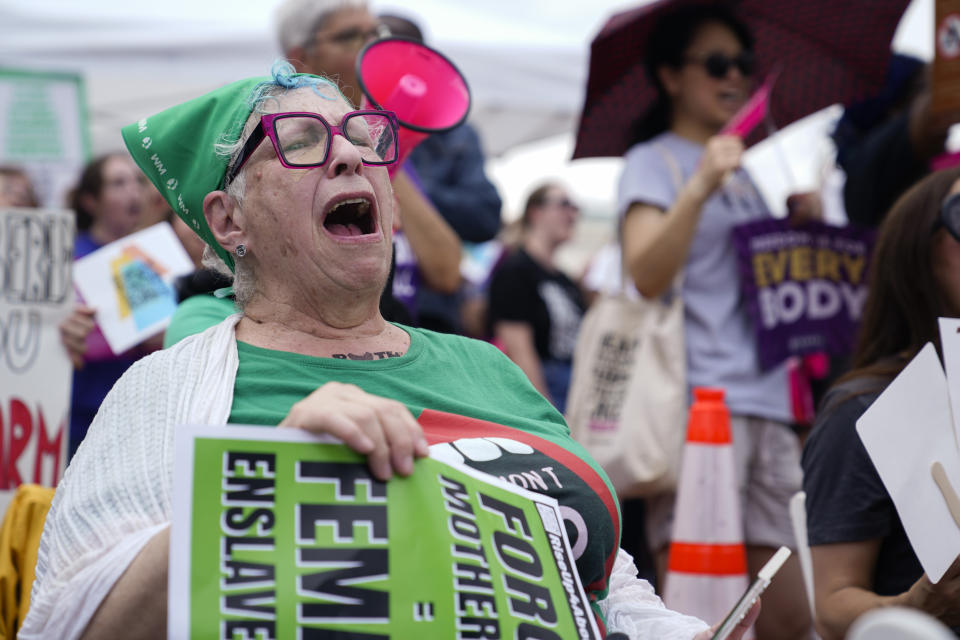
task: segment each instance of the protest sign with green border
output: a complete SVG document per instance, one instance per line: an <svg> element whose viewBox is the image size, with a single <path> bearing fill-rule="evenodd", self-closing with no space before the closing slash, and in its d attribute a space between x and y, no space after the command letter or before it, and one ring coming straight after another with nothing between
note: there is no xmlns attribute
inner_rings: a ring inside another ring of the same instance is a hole
<svg viewBox="0 0 960 640"><path fill-rule="evenodd" d="M183 427L177 434L170 563L169 630L173 638L279 639L472 638L589 639L601 637L577 573L557 502L464 466L427 459L418 461L413 475L383 483L371 478L364 458L343 445L293 429L222 427Z"/></svg>

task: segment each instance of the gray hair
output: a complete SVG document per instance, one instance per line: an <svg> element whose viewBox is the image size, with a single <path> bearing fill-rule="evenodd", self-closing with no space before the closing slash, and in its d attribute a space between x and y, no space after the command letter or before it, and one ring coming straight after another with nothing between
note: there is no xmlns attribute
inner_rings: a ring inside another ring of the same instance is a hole
<svg viewBox="0 0 960 640"><path fill-rule="evenodd" d="M322 98L333 100L346 100L334 82L326 78L294 75L294 69L288 62L278 61L272 68L273 80L260 84L250 97L251 111L244 126L236 140L221 139L214 146L217 155L227 159L227 167L232 167L237 161L247 139L260 120L261 115L270 112L270 104L276 105L278 98L294 90L309 87ZM256 275L249 261L238 257L234 261L233 273L226 264L208 245L204 250L202 261L203 265L233 278L233 292L236 306L241 312L254 295L256 288ZM238 208L243 206L246 185L244 166L224 190ZM334 90L331 96L320 92L321 88Z"/></svg>
<svg viewBox="0 0 960 640"><path fill-rule="evenodd" d="M323 24L330 15L343 8L361 7L366 8L367 4L366 0L287 0L277 7L275 14L276 35L282 52L286 56L290 50L296 47L305 47L310 44L316 32L323 27Z"/></svg>

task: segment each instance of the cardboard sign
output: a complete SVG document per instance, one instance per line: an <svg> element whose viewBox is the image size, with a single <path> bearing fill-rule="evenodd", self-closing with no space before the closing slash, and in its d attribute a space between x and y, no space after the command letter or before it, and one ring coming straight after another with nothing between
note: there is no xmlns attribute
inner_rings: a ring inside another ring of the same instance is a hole
<svg viewBox="0 0 960 640"><path fill-rule="evenodd" d="M960 0L936 0L935 36L935 55L932 67L932 87L930 113L935 114L954 112L960 108Z"/></svg>
<svg viewBox="0 0 960 640"><path fill-rule="evenodd" d="M744 224L735 228L732 235L737 250L744 296L757 333L760 363L765 369L774 366L789 356L824 351L842 355L850 351L867 293L866 277L873 232L852 226L838 227L815 223L793 228L784 220L767 219Z"/></svg>
<svg viewBox="0 0 960 640"><path fill-rule="evenodd" d="M17 486L29 482L54 487L61 477L66 463L72 376L73 368L61 341L58 325L69 314L74 302L71 274L73 260L74 218L71 211L9 209L0 211L0 373L0 512L4 512Z"/></svg>
<svg viewBox="0 0 960 640"><path fill-rule="evenodd" d="M600 639L595 620L580 582L557 502L464 466L428 459L417 461L414 475L381 483L370 476L364 458L343 445L293 429L221 426L217 427L181 427L177 433L171 538L168 633L173 638L255 638L266 639L355 638L486 638Z"/></svg>
<svg viewBox="0 0 960 640"><path fill-rule="evenodd" d="M175 277L192 272L194 266L169 224L162 222L109 244L77 261L74 272L76 286L86 303L97 310L96 320L114 354L119 354L161 331L168 325L177 305L173 284Z"/></svg>

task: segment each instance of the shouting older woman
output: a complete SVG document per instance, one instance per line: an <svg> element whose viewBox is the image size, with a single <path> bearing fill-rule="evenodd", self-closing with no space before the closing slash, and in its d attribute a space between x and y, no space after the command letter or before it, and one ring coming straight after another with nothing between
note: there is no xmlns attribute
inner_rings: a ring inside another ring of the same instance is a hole
<svg viewBox="0 0 960 640"><path fill-rule="evenodd" d="M165 631L173 436L177 425L240 423L293 427L335 436L368 458L373 475L384 480L413 472L414 459L435 451L501 477L535 467L550 467L557 481L547 490L573 513L566 527L581 553L576 567L597 615L610 629L649 639L707 637L705 623L664 609L648 585L636 579L629 556L618 551L619 523L615 496L603 472L570 437L562 418L504 355L486 343L386 323L378 311L379 296L389 272L394 201L386 165L396 160L396 119L389 111L355 111L327 79L280 70L273 77L244 80L125 128L124 137L136 160L178 213L235 272L236 300L242 312L134 365L111 392L58 489L41 542L32 605L20 638L161 638ZM467 455L481 443L497 455Z"/></svg>

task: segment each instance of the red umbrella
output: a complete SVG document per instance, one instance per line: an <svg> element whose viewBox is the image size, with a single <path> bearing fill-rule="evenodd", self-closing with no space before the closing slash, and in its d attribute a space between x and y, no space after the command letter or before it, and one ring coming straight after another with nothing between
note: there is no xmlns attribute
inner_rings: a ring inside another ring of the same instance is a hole
<svg viewBox="0 0 960 640"><path fill-rule="evenodd" d="M775 124L783 126L834 103L848 103L875 94L882 86L890 54L890 41L909 0L725 0L754 34L759 79L764 77L775 64L781 69L771 96L770 111ZM702 0L660 0L641 7L619 13L610 18L592 43L588 85L573 157L620 156L629 148L633 123L649 107L656 96L655 87L646 77L642 59L648 35L662 13L683 4L703 4Z"/></svg>

